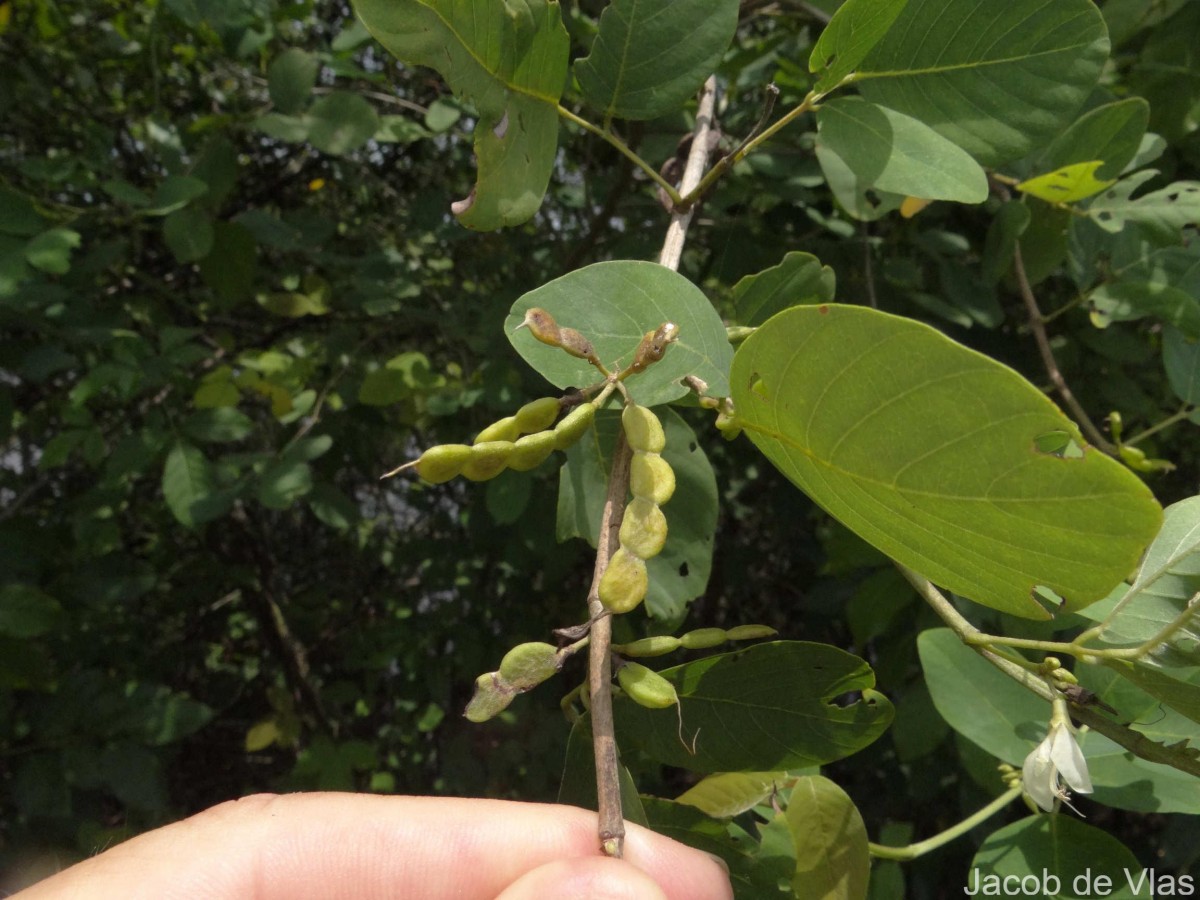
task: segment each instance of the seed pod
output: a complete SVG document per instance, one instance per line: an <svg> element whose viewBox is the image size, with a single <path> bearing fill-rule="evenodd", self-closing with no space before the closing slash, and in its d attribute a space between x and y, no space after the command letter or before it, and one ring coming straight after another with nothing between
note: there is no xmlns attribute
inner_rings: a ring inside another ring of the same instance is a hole
<svg viewBox="0 0 1200 900"><path fill-rule="evenodd" d="M514 448L507 462L508 467L516 471L524 472L537 467L555 450L557 437L554 432L546 431L541 433L527 435L517 440L514 444Z"/></svg>
<svg viewBox="0 0 1200 900"><path fill-rule="evenodd" d="M651 409L634 404L625 406L622 415L622 424L628 443L633 450L645 453L661 453L665 446L665 436L661 422Z"/></svg>
<svg viewBox="0 0 1200 900"><path fill-rule="evenodd" d="M483 429L474 439L474 444L486 443L496 441L515 441L521 433L516 416L509 416L495 422Z"/></svg>
<svg viewBox="0 0 1200 900"><path fill-rule="evenodd" d="M559 671L562 661L556 648L550 644L539 642L521 643L510 649L501 662L498 673L505 680L518 692L526 691L547 680Z"/></svg>
<svg viewBox="0 0 1200 900"><path fill-rule="evenodd" d="M461 474L463 468L472 456L472 448L466 445L456 444L447 444L429 448L412 464L419 477L428 482L438 484L446 482Z"/></svg>
<svg viewBox="0 0 1200 900"><path fill-rule="evenodd" d="M777 633L776 629L764 625L750 624L745 625L740 625L727 630L726 634L726 638L731 641L736 641L766 638L775 636Z"/></svg>
<svg viewBox="0 0 1200 900"><path fill-rule="evenodd" d="M491 441L475 444L471 449L471 456L462 469L463 476L473 481L484 481L495 477L506 468L509 459L515 447L514 443L506 441Z"/></svg>
<svg viewBox="0 0 1200 900"><path fill-rule="evenodd" d="M499 677L499 673L493 672L480 675L476 680L474 693L464 712L464 717L473 722L484 722L499 714L511 703L514 693Z"/></svg>
<svg viewBox="0 0 1200 900"><path fill-rule="evenodd" d="M674 492L676 485L675 475L672 468L665 458L656 453L637 452L632 455L630 474L630 490L634 497L647 499L658 505L662 505L669 501Z"/></svg>
<svg viewBox="0 0 1200 900"><path fill-rule="evenodd" d="M595 407L589 403L584 403L572 411L560 421L553 431L555 438L555 449L565 450L577 442L591 426L595 417Z"/></svg>
<svg viewBox="0 0 1200 900"><path fill-rule="evenodd" d="M560 404L558 398L546 397L529 402L517 410L513 417L519 430L519 434L528 434L541 432L549 428L554 422L560 412Z"/></svg>
<svg viewBox="0 0 1200 900"><path fill-rule="evenodd" d="M643 371L650 365L662 359L668 346L678 338L678 326L671 322L665 322L654 331L648 332L644 335L635 352L633 360L627 370L632 373L637 373Z"/></svg>
<svg viewBox="0 0 1200 900"><path fill-rule="evenodd" d="M726 641L728 636L724 629L716 628L702 628L680 635L680 644L687 649L703 649L716 646Z"/></svg>
<svg viewBox="0 0 1200 900"><path fill-rule="evenodd" d="M543 309L536 307L532 307L526 311L523 321L517 328L528 327L531 333L538 341L553 346L559 346L560 340L560 329L556 321L550 313Z"/></svg>
<svg viewBox="0 0 1200 900"><path fill-rule="evenodd" d="M637 663L627 662L618 670L617 677L619 685L633 701L646 708L659 709L677 705L679 701L674 685L658 673Z"/></svg>
<svg viewBox="0 0 1200 900"><path fill-rule="evenodd" d="M622 656L643 658L663 655L672 652L681 646L679 638L666 635L660 635L643 638L626 644L612 644L612 650Z"/></svg>
<svg viewBox="0 0 1200 900"><path fill-rule="evenodd" d="M559 329L559 347L572 356L590 361L598 361L593 344L578 331L572 328L564 327Z"/></svg>
<svg viewBox="0 0 1200 900"><path fill-rule="evenodd" d="M615 614L626 613L636 608L644 599L648 586L648 578L644 561L634 556L622 547L613 554L598 586L599 599L606 609Z"/></svg>
<svg viewBox="0 0 1200 900"><path fill-rule="evenodd" d="M650 559L661 552L668 534L668 527L665 515L652 501L641 498L634 498L626 507L619 534L621 546L635 556L643 560Z"/></svg>

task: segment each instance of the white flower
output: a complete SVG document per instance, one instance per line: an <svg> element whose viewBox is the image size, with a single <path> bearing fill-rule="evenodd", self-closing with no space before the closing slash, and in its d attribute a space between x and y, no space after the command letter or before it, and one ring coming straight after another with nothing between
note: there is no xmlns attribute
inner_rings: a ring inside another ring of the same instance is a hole
<svg viewBox="0 0 1200 900"><path fill-rule="evenodd" d="M1074 735L1074 730L1067 719L1056 714L1052 719L1048 735L1027 757L1023 765L1022 778L1024 789L1039 807L1047 811L1054 811L1057 799L1069 803L1070 795L1067 787L1078 793L1091 793L1093 789L1088 772L1085 759Z"/></svg>

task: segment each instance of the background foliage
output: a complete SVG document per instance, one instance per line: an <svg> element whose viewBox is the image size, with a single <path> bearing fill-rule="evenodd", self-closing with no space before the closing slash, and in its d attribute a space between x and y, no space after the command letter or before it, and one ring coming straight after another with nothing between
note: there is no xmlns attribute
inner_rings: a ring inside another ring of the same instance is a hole
<svg viewBox="0 0 1200 900"><path fill-rule="evenodd" d="M429 444L459 440L551 388L525 365L503 334L515 298L591 261L654 259L667 220L652 185L607 144L558 124L546 200L530 223L486 235L466 231L449 210L474 184L472 125L493 113L463 105L430 70L397 65L339 2L10 0L0 4L0 733L0 870L60 862L245 791L323 788L555 799L569 738L553 691L543 688L483 728L460 719L475 674L493 669L505 647L582 618L590 555L582 540L555 543L557 472L509 473L483 487L376 477ZM911 176L901 169L867 192L829 160L845 117L871 116L900 89L880 77L861 100L839 100L791 125L724 179L699 210L680 269L727 315L755 325L775 311L769 292L738 281L801 251L822 261L802 268L815 297L838 281L838 298L921 319L1042 384L1047 381L1017 288L997 252L1025 224L1021 245L1065 376L1096 421L1119 409L1127 436L1175 416L1138 447L1175 468L1143 475L1164 505L1197 492L1200 361L1196 250L1169 219L1155 260L1101 256L1100 231L1128 213L1127 196L1102 197L1094 236L1039 199L969 206L936 203L911 219L895 214ZM688 611L687 627L764 622L791 639L829 642L867 658L896 710L894 727L859 755L828 770L860 808L874 839L896 844L938 831L1000 792L986 735L971 743L925 682L914 634L939 623L882 557L792 489L749 443L711 440L710 418L684 408L675 427L694 429L716 470L720 515L708 588ZM1178 0L1108 0L1101 9L1114 49L1084 107L1130 125L1135 138L1114 139L1095 178L1114 177L1132 158L1155 159L1150 191L1200 171L1199 5ZM805 64L835 2L748 1L719 63L726 150L760 118L767 82L778 85L780 109L795 106L816 80ZM1088 805L1089 823L1118 835L1144 863L1179 872L1194 864L1200 828L1186 803L1166 812L1125 803L1135 813ZM691 124L685 111L645 119L638 95L615 92L595 78L600 59L578 67L564 103L582 96L631 120L625 135L645 159L667 164ZM871 889L878 897L954 892L985 831L897 871L877 866ZM1013 160L1022 178L1084 161L1066 135L1035 151L1010 134L959 135L967 149ZM601 3L563 4L573 59L600 52ZM1044 637L1047 627L971 607L976 624L1011 634ZM681 775L645 763L638 785L667 798L688 787ZM946 197L977 202L969 171L948 181ZM718 21L701 37L722 47L729 34Z"/></svg>

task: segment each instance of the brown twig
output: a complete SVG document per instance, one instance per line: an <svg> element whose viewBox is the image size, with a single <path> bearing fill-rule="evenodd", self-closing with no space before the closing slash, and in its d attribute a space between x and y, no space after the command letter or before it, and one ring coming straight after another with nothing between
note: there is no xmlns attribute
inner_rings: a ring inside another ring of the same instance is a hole
<svg viewBox="0 0 1200 900"><path fill-rule="evenodd" d="M705 83L701 92L692 144L687 163L678 192L685 197L699 185L710 154L709 135L715 124L716 78L711 76ZM687 231L692 219L694 207L673 213L659 260L660 264L674 270L678 270Z"/></svg>
<svg viewBox="0 0 1200 900"><path fill-rule="evenodd" d="M592 620L589 649L589 688L597 787L600 843L605 856L621 858L623 849L624 823L620 790L619 766L613 721L611 683L611 618L599 598L599 584L613 554L619 546L618 534L623 517L629 482L629 466L632 455L622 431L618 431L601 527L597 543L596 563L588 599L589 616Z"/></svg>
<svg viewBox="0 0 1200 900"><path fill-rule="evenodd" d="M1063 377L1053 353L1045 327L1045 319L1041 312L1026 273L1019 244L1014 247L1014 270L1019 290L1028 312L1030 327L1041 355L1044 366L1056 390L1090 441L1097 447L1109 455L1118 455L1116 446L1105 437L1076 399Z"/></svg>

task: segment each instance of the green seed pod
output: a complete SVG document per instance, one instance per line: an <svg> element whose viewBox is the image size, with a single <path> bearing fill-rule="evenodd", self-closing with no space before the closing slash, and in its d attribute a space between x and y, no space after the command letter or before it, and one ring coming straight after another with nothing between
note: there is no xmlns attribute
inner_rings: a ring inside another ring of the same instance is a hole
<svg viewBox="0 0 1200 900"><path fill-rule="evenodd" d="M668 527L665 515L652 501L641 498L635 498L626 507L619 534L621 546L640 559L644 560L652 558L660 553L667 537Z"/></svg>
<svg viewBox="0 0 1200 900"><path fill-rule="evenodd" d="M673 636L661 635L639 639L626 644L612 644L612 650L622 656L628 657L641 658L665 655L681 647L680 639Z"/></svg>
<svg viewBox="0 0 1200 900"><path fill-rule="evenodd" d="M703 649L713 647L725 642L728 636L724 629L716 628L702 628L680 635L680 644L687 649Z"/></svg>
<svg viewBox="0 0 1200 900"><path fill-rule="evenodd" d="M577 442L591 426L594 420L596 411L594 406L589 403L584 403L569 413L555 428L553 432L555 436L555 449L565 450Z"/></svg>
<svg viewBox="0 0 1200 900"><path fill-rule="evenodd" d="M648 578L644 561L634 556L622 547L613 554L598 586L599 599L610 612L617 614L629 612L636 608L644 599L648 586Z"/></svg>
<svg viewBox="0 0 1200 900"><path fill-rule="evenodd" d="M471 449L471 457L463 467L462 475L472 481L484 481L495 477L506 468L509 459L515 447L514 443L506 441L492 441L475 444Z"/></svg>
<svg viewBox="0 0 1200 900"><path fill-rule="evenodd" d="M464 712L464 717L473 722L483 722L495 717L511 703L514 693L498 676L497 672L481 674L476 680L474 693Z"/></svg>
<svg viewBox="0 0 1200 900"><path fill-rule="evenodd" d="M527 435L515 441L513 451L507 462L509 468L521 472L527 471L537 467L555 450L557 438L554 432L547 431L534 434Z"/></svg>
<svg viewBox="0 0 1200 900"><path fill-rule="evenodd" d="M519 427L517 417L509 416L495 422L483 429L475 438L473 443L477 444L498 441L515 441L522 433Z"/></svg>
<svg viewBox="0 0 1200 900"><path fill-rule="evenodd" d="M619 669L617 676L619 685L634 702L646 708L659 709L677 705L679 701L674 685L658 673L637 663L628 662Z"/></svg>
<svg viewBox="0 0 1200 900"><path fill-rule="evenodd" d="M669 501L674 492L676 485L675 475L672 468L665 458L656 453L635 452L631 460L630 479L630 490L634 497L644 498L658 505L662 505Z"/></svg>
<svg viewBox="0 0 1200 900"><path fill-rule="evenodd" d="M550 644L539 642L521 643L509 650L500 663L498 674L518 692L526 691L547 680L559 671L562 661L556 648Z"/></svg>
<svg viewBox="0 0 1200 900"><path fill-rule="evenodd" d="M776 629L764 625L749 624L745 625L740 625L727 630L726 634L726 638L731 641L736 641L766 638L775 636L777 633Z"/></svg>
<svg viewBox="0 0 1200 900"><path fill-rule="evenodd" d="M665 446L665 436L661 422L651 409L634 404L625 406L622 415L622 424L628 443L633 450L645 453L661 453Z"/></svg>
<svg viewBox="0 0 1200 900"><path fill-rule="evenodd" d="M463 468L472 457L472 447L455 443L432 447L424 451L415 464L415 472L425 481L436 484L447 482L462 473Z"/></svg>
<svg viewBox="0 0 1200 900"><path fill-rule="evenodd" d="M560 404L558 399L553 397L546 397L529 402L518 409L514 416L520 434L528 434L541 432L551 427L557 417L560 410Z"/></svg>

